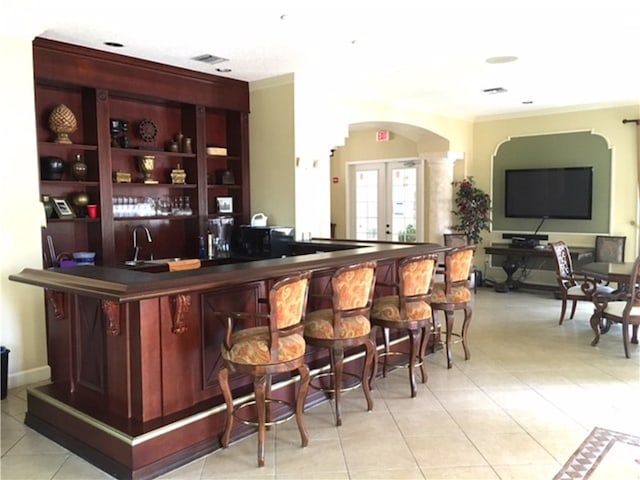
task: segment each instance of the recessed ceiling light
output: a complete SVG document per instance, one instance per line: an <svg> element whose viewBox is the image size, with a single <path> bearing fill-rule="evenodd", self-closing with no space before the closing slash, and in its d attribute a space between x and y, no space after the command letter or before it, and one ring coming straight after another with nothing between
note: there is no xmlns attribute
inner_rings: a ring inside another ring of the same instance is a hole
<svg viewBox="0 0 640 480"><path fill-rule="evenodd" d="M120 48L124 47L124 45L118 42L108 41L106 42L104 42L104 44L111 47Z"/></svg>
<svg viewBox="0 0 640 480"><path fill-rule="evenodd" d="M494 57L490 57L486 59L486 63L493 64L500 64L513 62L519 59L515 56L496 56Z"/></svg>
<svg viewBox="0 0 640 480"><path fill-rule="evenodd" d="M216 68L216 71L222 73L228 73L232 71L230 68Z"/></svg>
<svg viewBox="0 0 640 480"><path fill-rule="evenodd" d="M528 101L523 101L522 104L529 105L527 104L531 104L535 103L531 100L526 100Z"/></svg>

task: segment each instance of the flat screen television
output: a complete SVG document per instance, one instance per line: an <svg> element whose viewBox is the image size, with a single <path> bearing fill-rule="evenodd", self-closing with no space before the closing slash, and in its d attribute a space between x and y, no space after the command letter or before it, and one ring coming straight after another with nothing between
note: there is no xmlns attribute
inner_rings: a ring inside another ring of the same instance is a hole
<svg viewBox="0 0 640 480"><path fill-rule="evenodd" d="M562 168L511 169L505 171L505 217L529 218L592 219L592 167L570 167Z"/></svg>

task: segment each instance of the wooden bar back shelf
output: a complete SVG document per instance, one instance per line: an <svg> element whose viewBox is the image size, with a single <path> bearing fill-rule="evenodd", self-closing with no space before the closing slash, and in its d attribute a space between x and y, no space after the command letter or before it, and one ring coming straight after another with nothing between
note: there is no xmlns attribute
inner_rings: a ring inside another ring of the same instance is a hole
<svg viewBox="0 0 640 480"><path fill-rule="evenodd" d="M66 167L61 181L47 180L41 175L40 194L69 201L78 192L87 193L90 203L98 205L100 216L90 222L80 214L68 219L50 218L45 234L52 237L58 252L95 251L97 264L112 265L130 259L132 254L132 230L139 224L147 226L153 238L153 255L157 258L173 257L198 258L198 237L207 235L207 219L216 213L216 197L233 197L234 215L237 223L248 223L250 215L248 139L249 92L247 83L40 38L33 41L38 157L55 156L64 159ZM127 217L114 215L114 205L121 201L158 205L176 199L189 203L190 215L168 215L158 209ZM48 117L55 107L61 104L67 105L77 120L77 130L70 135L71 144L54 143L55 135L49 127ZM144 184L138 163L141 156L153 156L153 177L157 184ZM71 163L80 154L88 167L86 180L78 182L71 175ZM127 127L126 142L112 144L111 119L122 121ZM219 170L233 171L234 185L212 185L211 177ZM191 139L191 151L172 150L170 144L178 135ZM187 175L184 183L172 183L171 170L181 168ZM118 183L115 178L117 172L131 174L131 183ZM209 156L206 151L209 146L220 147L226 155ZM139 132L140 123L153 126L153 132Z"/></svg>

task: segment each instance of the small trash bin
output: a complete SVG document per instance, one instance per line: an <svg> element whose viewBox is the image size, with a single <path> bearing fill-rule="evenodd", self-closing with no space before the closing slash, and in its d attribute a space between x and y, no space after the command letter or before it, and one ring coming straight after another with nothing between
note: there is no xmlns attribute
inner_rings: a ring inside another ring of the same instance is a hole
<svg viewBox="0 0 640 480"><path fill-rule="evenodd" d="M8 366L8 358L10 350L3 346L0 346L0 366L1 380L0 399L5 399L7 396Z"/></svg>

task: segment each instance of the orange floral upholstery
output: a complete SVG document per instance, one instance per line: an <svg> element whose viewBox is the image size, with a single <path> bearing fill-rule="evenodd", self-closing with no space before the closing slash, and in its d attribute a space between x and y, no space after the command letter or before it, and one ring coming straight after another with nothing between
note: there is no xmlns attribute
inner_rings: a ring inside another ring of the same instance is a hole
<svg viewBox="0 0 640 480"><path fill-rule="evenodd" d="M360 315L342 318L342 327L339 333L335 332L333 321L333 309L323 309L309 313L306 318L305 323L305 336L320 339L353 338L368 335L370 331L370 324L369 320L366 316Z"/></svg>
<svg viewBox="0 0 640 480"><path fill-rule="evenodd" d="M429 259L425 259L416 262L412 262L403 269L401 274L404 285L404 294L407 296L419 295L428 293L431 283L431 279L433 275L433 271L435 267L435 263Z"/></svg>
<svg viewBox="0 0 640 480"><path fill-rule="evenodd" d="M463 303L471 301L472 295L471 290L464 286L451 287L451 293L448 297L446 294L446 287L444 283L438 282L434 284L432 292L432 303Z"/></svg>
<svg viewBox="0 0 640 480"><path fill-rule="evenodd" d="M431 307L428 303L423 301L409 302L406 303L407 318L400 318L399 301L399 296L395 295L379 297L374 301L371 313L372 318L398 322L410 320L417 320L432 317L432 312Z"/></svg>
<svg viewBox="0 0 640 480"><path fill-rule="evenodd" d="M270 339L268 327L254 327L235 332L232 336L232 346L230 350L222 348L222 355L224 359L233 363L249 365L264 365L271 364L269 343ZM279 339L278 359L277 363L286 362L304 356L306 344L301 334L293 334Z"/></svg>
<svg viewBox="0 0 640 480"><path fill-rule="evenodd" d="M271 306L271 316L274 318L277 329L283 329L300 322L303 307L306 303L306 298L307 280L301 280L296 282L286 285L278 290L275 294L275 300Z"/></svg>
<svg viewBox="0 0 640 480"><path fill-rule="evenodd" d="M450 271L449 275L452 282L467 280L469 277L474 254L474 250L467 249L456 252L451 256L450 263L447 267Z"/></svg>
<svg viewBox="0 0 640 480"><path fill-rule="evenodd" d="M350 270L341 275L333 280L333 288L338 298L338 303L336 307L341 310L349 310L366 306L369 299L369 294L371 287L374 270L370 268L359 268L361 269Z"/></svg>

